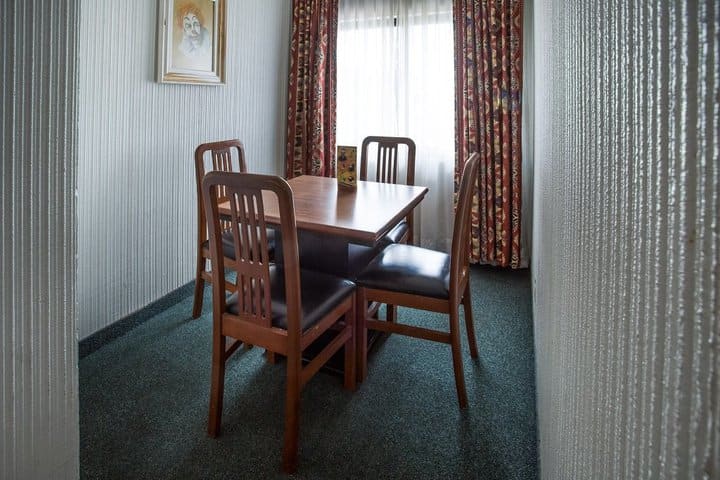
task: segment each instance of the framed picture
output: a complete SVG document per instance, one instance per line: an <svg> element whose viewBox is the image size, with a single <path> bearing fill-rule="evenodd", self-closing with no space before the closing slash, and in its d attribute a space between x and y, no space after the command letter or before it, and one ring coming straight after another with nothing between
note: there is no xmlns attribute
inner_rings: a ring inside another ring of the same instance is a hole
<svg viewBox="0 0 720 480"><path fill-rule="evenodd" d="M157 82L165 83L223 84L225 80L226 0L158 0Z"/></svg>

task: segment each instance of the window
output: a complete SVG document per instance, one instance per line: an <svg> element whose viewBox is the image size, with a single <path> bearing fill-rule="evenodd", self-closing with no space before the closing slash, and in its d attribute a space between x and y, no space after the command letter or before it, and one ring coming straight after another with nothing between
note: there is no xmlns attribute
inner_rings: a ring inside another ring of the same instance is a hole
<svg viewBox="0 0 720 480"><path fill-rule="evenodd" d="M337 141L338 145L361 145L363 138L370 135L409 136L417 144L416 165L416 184L430 187L430 191L416 216L416 236L422 245L443 250L449 250L452 231L454 152L454 78L452 0L343 0L340 4L338 32Z"/></svg>

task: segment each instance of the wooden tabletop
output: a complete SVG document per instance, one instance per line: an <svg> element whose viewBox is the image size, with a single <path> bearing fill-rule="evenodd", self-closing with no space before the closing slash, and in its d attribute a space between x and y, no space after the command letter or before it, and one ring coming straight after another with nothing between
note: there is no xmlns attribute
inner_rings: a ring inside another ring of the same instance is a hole
<svg viewBox="0 0 720 480"><path fill-rule="evenodd" d="M317 233L325 233L344 237L361 243L374 244L396 224L421 202L428 191L427 187L399 185L364 181L358 181L357 188L338 187L336 178L309 176L299 176L288 181L293 193L297 227ZM263 192L266 223L279 223L277 199L272 192ZM220 211L224 210L221 204Z"/></svg>

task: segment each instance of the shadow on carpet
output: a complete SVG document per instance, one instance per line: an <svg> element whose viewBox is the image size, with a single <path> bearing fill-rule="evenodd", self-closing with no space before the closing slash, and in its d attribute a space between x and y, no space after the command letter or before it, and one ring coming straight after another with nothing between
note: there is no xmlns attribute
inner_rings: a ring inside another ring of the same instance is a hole
<svg viewBox="0 0 720 480"><path fill-rule="evenodd" d="M509 271L477 266L472 268L473 307L480 358L473 362L463 337L463 354L469 406L463 413L458 408L449 346L396 335L385 338L369 355L369 378L353 394L342 389L342 378L321 371L306 386L302 394L299 461L298 473L289 478L308 479L368 478L419 479L451 478L500 479L538 479L533 339L529 271ZM190 319L191 296L80 360L80 395L81 479L165 479L288 478L280 473L283 430L284 364L268 365L258 347L241 351L228 362L221 436L212 440L206 433L209 388L211 331L210 289L206 289L204 314L197 320ZM446 316L403 308L399 310L401 322L446 329Z"/></svg>

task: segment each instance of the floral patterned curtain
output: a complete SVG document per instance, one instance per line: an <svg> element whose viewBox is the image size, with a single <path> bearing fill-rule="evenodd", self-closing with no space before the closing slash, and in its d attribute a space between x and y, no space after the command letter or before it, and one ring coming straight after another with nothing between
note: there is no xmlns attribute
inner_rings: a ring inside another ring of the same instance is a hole
<svg viewBox="0 0 720 480"><path fill-rule="evenodd" d="M458 188L460 173L469 154L478 151L481 157L477 194L473 201L471 262L516 268L520 267L521 155L522 34L523 0L454 0L456 98L456 159L455 192Z"/></svg>
<svg viewBox="0 0 720 480"><path fill-rule="evenodd" d="M336 55L338 8L338 0L294 0L292 34L290 49L290 58L286 163L286 178L307 174L319 176L335 176Z"/></svg>

